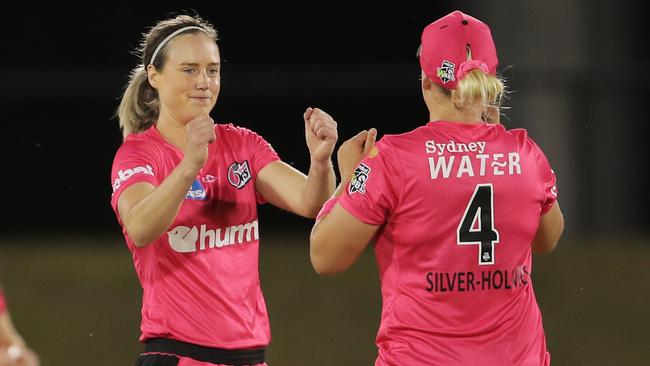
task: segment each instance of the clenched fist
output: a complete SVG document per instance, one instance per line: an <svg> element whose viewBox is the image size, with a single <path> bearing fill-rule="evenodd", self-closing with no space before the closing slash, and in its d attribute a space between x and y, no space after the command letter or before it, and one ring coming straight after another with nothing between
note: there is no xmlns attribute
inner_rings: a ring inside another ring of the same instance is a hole
<svg viewBox="0 0 650 366"><path fill-rule="evenodd" d="M337 124L332 117L325 112L317 108L308 107L304 113L305 131L306 142L310 153L311 161L319 163L329 162L338 138Z"/></svg>
<svg viewBox="0 0 650 366"><path fill-rule="evenodd" d="M186 128L186 135L185 158L199 169L203 167L207 159L208 151L208 144L212 143L216 138L214 123L213 119L208 116L202 116L194 119L187 123Z"/></svg>
<svg viewBox="0 0 650 366"><path fill-rule="evenodd" d="M377 134L376 128L372 128L368 131L364 130L344 142L339 148L337 154L338 164L342 182L347 182L351 177L354 170L359 164L362 159L368 154L374 146Z"/></svg>

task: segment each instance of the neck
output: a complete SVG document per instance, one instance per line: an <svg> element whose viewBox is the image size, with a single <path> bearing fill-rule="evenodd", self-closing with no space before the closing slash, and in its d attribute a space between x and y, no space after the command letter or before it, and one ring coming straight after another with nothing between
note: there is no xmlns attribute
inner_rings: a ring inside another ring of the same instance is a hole
<svg viewBox="0 0 650 366"><path fill-rule="evenodd" d="M430 104L429 111L429 121L445 121L461 123L482 123L480 112L472 108L464 109L460 109L456 108L452 101L447 102Z"/></svg>
<svg viewBox="0 0 650 366"><path fill-rule="evenodd" d="M161 135L170 143L178 148L182 151L184 151L186 143L186 132L185 125L173 117L168 115L161 112L156 126Z"/></svg>

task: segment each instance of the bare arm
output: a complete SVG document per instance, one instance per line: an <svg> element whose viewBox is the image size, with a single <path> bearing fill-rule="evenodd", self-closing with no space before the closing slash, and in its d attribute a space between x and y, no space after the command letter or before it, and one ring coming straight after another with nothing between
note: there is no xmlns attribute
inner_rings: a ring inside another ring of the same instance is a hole
<svg viewBox="0 0 650 366"><path fill-rule="evenodd" d="M277 207L287 210L303 217L315 218L323 204L331 195L335 187L335 176L331 162L323 164L312 162L307 176L284 162L275 162L266 166L259 172L256 182L256 189L267 201Z"/></svg>
<svg viewBox="0 0 650 366"><path fill-rule="evenodd" d="M331 116L319 109L307 108L304 114L305 136L310 155L310 168L307 176L285 163L281 162L271 163L260 171L256 180L256 189L267 201L276 206L305 217L315 218L323 204L335 190L336 180L331 159L331 155L338 138L337 125Z"/></svg>
<svg viewBox="0 0 650 366"><path fill-rule="evenodd" d="M357 219L337 203L333 208L331 212L316 222L312 230L310 238L310 255L313 267L320 275L329 275L339 273L348 269L359 257L378 230L379 226L367 224ZM339 197L349 182L354 169L359 163L362 157L368 154L374 145L377 130L371 129L370 133L363 131L345 142L339 149L338 153L339 169L343 180L332 197Z"/></svg>
<svg viewBox="0 0 650 366"><path fill-rule="evenodd" d="M556 246L564 228L564 221L562 213L559 206L559 203L556 201L548 212L541 217L539 226L535 237L532 244L533 253L542 254L551 252Z"/></svg>
<svg viewBox="0 0 650 366"><path fill-rule="evenodd" d="M207 159L207 145L216 138L214 130L214 122L208 117L202 117L189 122L187 126L187 144L183 160L165 180L157 187L147 183L136 183L124 190L117 201L118 212L128 234L136 246L143 247L154 241L164 234L175 218L186 195L198 172Z"/></svg>
<svg viewBox="0 0 650 366"><path fill-rule="evenodd" d="M365 224L352 215L337 203L329 214L315 223L310 236L310 254L312 265L317 273L321 275L333 275L347 270L361 255L377 231L379 226ZM341 184L334 195L339 195L345 185Z"/></svg>

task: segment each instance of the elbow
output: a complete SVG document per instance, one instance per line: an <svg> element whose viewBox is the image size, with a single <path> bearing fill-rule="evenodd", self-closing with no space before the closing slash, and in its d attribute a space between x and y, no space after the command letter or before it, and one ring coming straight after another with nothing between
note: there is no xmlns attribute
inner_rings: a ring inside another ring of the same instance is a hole
<svg viewBox="0 0 650 366"><path fill-rule="evenodd" d="M139 248L142 248L148 245L149 243L149 241L148 240L144 238L139 236L129 235L129 237L135 246Z"/></svg>
<svg viewBox="0 0 650 366"><path fill-rule="evenodd" d="M140 232L137 230L129 230L128 227L126 231L129 238L136 247L141 248L142 248L148 245L154 241L155 239L145 233Z"/></svg>
<svg viewBox="0 0 650 366"><path fill-rule="evenodd" d="M316 209L306 210L302 216L309 219L315 219L317 216L320 210L320 208L314 208Z"/></svg>
<svg viewBox="0 0 650 366"><path fill-rule="evenodd" d="M317 274L321 276L332 276L347 270L346 266L338 262L330 255L325 251L326 247L317 237L316 239L313 234L310 241L310 258L312 266Z"/></svg>
<svg viewBox="0 0 650 366"><path fill-rule="evenodd" d="M332 276L340 273L345 271L345 269L336 266L320 257L312 255L311 256L311 262L314 269L317 274L321 276Z"/></svg>
<svg viewBox="0 0 650 366"><path fill-rule="evenodd" d="M538 255L547 254L553 251L557 245L557 241L551 242L545 242L537 241L533 243L532 248L533 253Z"/></svg>
<svg viewBox="0 0 650 366"><path fill-rule="evenodd" d="M298 206L291 208L288 209L288 210L299 216L309 219L315 219L320 211L320 207L311 207L304 205L300 205L302 206Z"/></svg>
<svg viewBox="0 0 650 366"><path fill-rule="evenodd" d="M555 232L544 235L539 235L535 239L532 244L532 249L533 253L538 254L547 254L551 252L556 248L560 238L563 232L563 224Z"/></svg>

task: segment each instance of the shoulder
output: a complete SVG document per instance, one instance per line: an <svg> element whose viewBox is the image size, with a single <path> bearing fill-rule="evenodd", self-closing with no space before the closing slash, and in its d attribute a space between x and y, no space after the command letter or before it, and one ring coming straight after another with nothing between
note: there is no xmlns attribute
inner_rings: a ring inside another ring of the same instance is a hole
<svg viewBox="0 0 650 366"><path fill-rule="evenodd" d="M535 141L528 133L526 129L522 128L515 128L507 131L507 133L511 135L517 142L520 147L535 151L541 151L540 147Z"/></svg>
<svg viewBox="0 0 650 366"><path fill-rule="evenodd" d="M133 156L152 156L158 148L158 143L148 130L147 131L127 136L117 150L115 156L115 160L119 160Z"/></svg>
<svg viewBox="0 0 650 366"><path fill-rule="evenodd" d="M260 147L270 146L270 144L259 134L247 128L236 125L232 123L223 124L215 124L215 132L218 139L222 139L225 143L234 148L234 147L238 146L242 148L247 148L256 149Z"/></svg>
<svg viewBox="0 0 650 366"><path fill-rule="evenodd" d="M503 128L505 133L506 133L512 136L519 141L526 141L530 139L528 135L528 134L527 130L523 128L519 128L507 129Z"/></svg>
<svg viewBox="0 0 650 366"><path fill-rule="evenodd" d="M259 136L257 133L245 127L239 126L232 123L216 123L215 126L215 132L222 135L227 136L233 136L231 137L237 136L244 137L255 136Z"/></svg>
<svg viewBox="0 0 650 366"><path fill-rule="evenodd" d="M411 151L414 146L414 142L421 141L426 128L424 127L419 127L408 132L397 134L387 134L382 136L380 140L378 140L377 145L378 147L397 152L404 150L405 151Z"/></svg>

